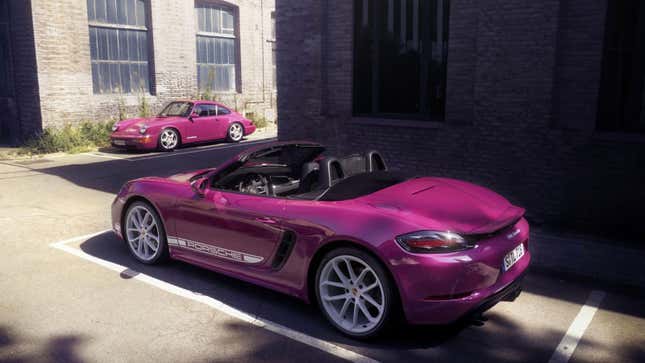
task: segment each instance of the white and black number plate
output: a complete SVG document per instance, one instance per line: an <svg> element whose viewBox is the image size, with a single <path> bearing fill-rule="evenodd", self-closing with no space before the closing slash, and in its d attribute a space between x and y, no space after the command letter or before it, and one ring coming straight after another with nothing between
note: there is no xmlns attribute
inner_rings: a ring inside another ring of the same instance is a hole
<svg viewBox="0 0 645 363"><path fill-rule="evenodd" d="M508 253L504 258L503 263L504 267L504 271L506 271L510 269L524 254L525 253L523 244L520 244Z"/></svg>
<svg viewBox="0 0 645 363"><path fill-rule="evenodd" d="M118 145L123 146L126 144L125 140L113 140L114 145Z"/></svg>

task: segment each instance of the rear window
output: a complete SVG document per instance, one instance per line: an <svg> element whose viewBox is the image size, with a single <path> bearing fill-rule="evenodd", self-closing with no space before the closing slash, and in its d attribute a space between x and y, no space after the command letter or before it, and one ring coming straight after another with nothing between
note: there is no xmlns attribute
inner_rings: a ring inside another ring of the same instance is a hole
<svg viewBox="0 0 645 363"><path fill-rule="evenodd" d="M358 174L349 177L342 180L328 189L318 200L325 201L338 201L356 198L367 195L405 181L407 178L399 174L386 171L377 171Z"/></svg>

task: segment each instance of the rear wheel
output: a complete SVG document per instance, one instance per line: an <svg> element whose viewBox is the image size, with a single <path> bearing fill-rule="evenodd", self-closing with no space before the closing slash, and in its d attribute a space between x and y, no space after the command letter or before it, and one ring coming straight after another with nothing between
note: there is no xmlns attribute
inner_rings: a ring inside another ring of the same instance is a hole
<svg viewBox="0 0 645 363"><path fill-rule="evenodd" d="M394 297L393 288L386 272L378 260L369 254L358 249L350 248L340 248L329 253L323 258L316 275L316 294L319 305L326 318L338 329L345 334L354 338L370 338L381 334L392 321Z"/></svg>
<svg viewBox="0 0 645 363"><path fill-rule="evenodd" d="M235 122L230 125L227 131L227 141L232 142L237 142L241 141L244 135L244 131L243 126L239 123Z"/></svg>
<svg viewBox="0 0 645 363"><path fill-rule="evenodd" d="M131 204L126 212L124 237L131 254L139 261L146 264L154 264L164 260L167 256L167 244L165 231L161 219L152 206L147 203L138 201Z"/></svg>

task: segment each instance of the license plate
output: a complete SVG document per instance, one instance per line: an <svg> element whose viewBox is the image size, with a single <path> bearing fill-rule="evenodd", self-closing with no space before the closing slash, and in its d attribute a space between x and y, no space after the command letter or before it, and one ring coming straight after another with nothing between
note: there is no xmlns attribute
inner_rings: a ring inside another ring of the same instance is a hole
<svg viewBox="0 0 645 363"><path fill-rule="evenodd" d="M126 144L127 143L123 140L114 140L113 143L114 145L125 146Z"/></svg>
<svg viewBox="0 0 645 363"><path fill-rule="evenodd" d="M524 248L523 244L520 244L507 254L504 258L504 271L506 271L516 263L524 254Z"/></svg>

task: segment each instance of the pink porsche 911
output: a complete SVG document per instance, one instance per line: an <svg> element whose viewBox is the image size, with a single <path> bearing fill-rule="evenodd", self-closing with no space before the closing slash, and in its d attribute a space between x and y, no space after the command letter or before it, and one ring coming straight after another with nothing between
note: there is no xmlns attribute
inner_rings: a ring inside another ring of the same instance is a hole
<svg viewBox="0 0 645 363"><path fill-rule="evenodd" d="M127 119L119 122L112 127L111 144L116 147L150 150L157 149L168 151L173 150L181 145L186 144L224 139L230 142L239 142L246 135L253 133L256 128L252 122L236 112L217 102L198 100L200 101L177 101L169 103L156 117Z"/></svg>
<svg viewBox="0 0 645 363"><path fill-rule="evenodd" d="M434 177L405 177L389 171L381 155L375 151L341 157L324 154L324 146L309 142L280 142L249 149L217 167L166 177L148 177L126 182L112 204L113 231L124 240L133 257L145 264L159 263L168 258L180 260L316 303L329 322L343 333L356 338L367 338L382 333L400 315L411 324L446 324L487 309L502 300L512 300L520 293L522 277L530 262L528 244L529 228L522 209L488 189L458 180Z"/></svg>

